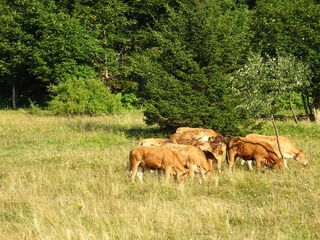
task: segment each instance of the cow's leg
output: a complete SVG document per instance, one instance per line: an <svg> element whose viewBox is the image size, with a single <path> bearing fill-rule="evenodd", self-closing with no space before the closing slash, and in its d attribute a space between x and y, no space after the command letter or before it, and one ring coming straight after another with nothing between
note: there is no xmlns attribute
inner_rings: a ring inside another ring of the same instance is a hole
<svg viewBox="0 0 320 240"><path fill-rule="evenodd" d="M241 159L241 165L243 166L245 163L246 162L248 166L249 170L253 170L252 163L254 161L250 160L247 160Z"/></svg>
<svg viewBox="0 0 320 240"><path fill-rule="evenodd" d="M144 168L140 166L138 166L137 171L137 176L141 183L142 181L143 183L143 174Z"/></svg>
<svg viewBox="0 0 320 240"><path fill-rule="evenodd" d="M196 166L190 163L189 164L188 162L187 167L189 170L189 175L191 179L194 179L195 174L194 170L196 169L194 169L195 167Z"/></svg>
<svg viewBox="0 0 320 240"><path fill-rule="evenodd" d="M243 166L245 164L246 160L242 159L241 160L241 164L240 162L241 166Z"/></svg>
<svg viewBox="0 0 320 240"><path fill-rule="evenodd" d="M218 173L221 174L222 170L221 171L222 167L222 156L217 159ZM211 169L214 169L212 167L211 165Z"/></svg>
<svg viewBox="0 0 320 240"><path fill-rule="evenodd" d="M168 166L165 168L165 178L167 182L170 180L171 173L172 169L172 167ZM178 173L176 172L177 177L178 175Z"/></svg>
<svg viewBox="0 0 320 240"><path fill-rule="evenodd" d="M164 171L163 169L157 169L157 170L158 175L157 173L158 177L159 180L163 179Z"/></svg>
<svg viewBox="0 0 320 240"><path fill-rule="evenodd" d="M258 172L259 174L261 171L261 162L262 162L264 161L259 158L256 158L255 160Z"/></svg>
<svg viewBox="0 0 320 240"><path fill-rule="evenodd" d="M140 162L131 161L130 166L131 164L130 168L130 172L131 182L134 182L135 177L137 174L137 172Z"/></svg>
<svg viewBox="0 0 320 240"><path fill-rule="evenodd" d="M250 160L247 160L247 165L248 163L249 170L253 170L252 163L254 161Z"/></svg>
<svg viewBox="0 0 320 240"><path fill-rule="evenodd" d="M284 163L284 167L287 168L288 168L286 159L284 157L283 159Z"/></svg>
<svg viewBox="0 0 320 240"><path fill-rule="evenodd" d="M199 167L201 178L201 182L205 181L206 179L206 172L203 168Z"/></svg>
<svg viewBox="0 0 320 240"><path fill-rule="evenodd" d="M235 159L235 154L228 154L228 166L230 171L234 170L233 169L233 167Z"/></svg>

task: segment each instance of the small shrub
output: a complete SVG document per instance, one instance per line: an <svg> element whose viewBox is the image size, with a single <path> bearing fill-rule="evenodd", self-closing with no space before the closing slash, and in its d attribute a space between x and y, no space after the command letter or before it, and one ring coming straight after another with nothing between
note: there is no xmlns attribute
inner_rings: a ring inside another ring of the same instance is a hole
<svg viewBox="0 0 320 240"><path fill-rule="evenodd" d="M41 109L38 104L37 104L29 99L30 105L28 111L30 114L37 114L42 111L41 110Z"/></svg>
<svg viewBox="0 0 320 240"><path fill-rule="evenodd" d="M122 111L121 95L119 94L114 95L110 91L103 83L94 79L84 79L81 78L77 79L69 79L64 82L62 82L57 85L51 86L50 90L52 94L52 99L48 105L48 110L52 111L55 114L74 114L79 115L83 114L94 115L99 115L109 113L118 113Z"/></svg>

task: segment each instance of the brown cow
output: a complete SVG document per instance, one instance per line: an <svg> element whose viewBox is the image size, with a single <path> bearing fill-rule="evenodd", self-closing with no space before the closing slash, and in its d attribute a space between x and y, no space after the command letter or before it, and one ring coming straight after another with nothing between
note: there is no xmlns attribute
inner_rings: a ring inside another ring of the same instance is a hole
<svg viewBox="0 0 320 240"><path fill-rule="evenodd" d="M214 131L214 130L211 129L197 128L181 127L176 130L176 132L171 136L170 140L175 143L182 144L193 144L191 143L195 141L198 142L203 142L208 141L210 137L215 137L219 134Z"/></svg>
<svg viewBox="0 0 320 240"><path fill-rule="evenodd" d="M245 160L255 160L257 167L259 173L262 164L266 167L269 165L273 165L274 168L279 171L283 165L283 159L279 158L271 146L271 145L265 142L259 142L246 138L236 137L232 139L227 143L227 157L228 155L227 161L229 166L229 170L232 170L235 160L239 157Z"/></svg>
<svg viewBox="0 0 320 240"><path fill-rule="evenodd" d="M199 149L203 151L212 169L213 165L212 167L213 162L217 163L218 169L219 174L221 174L222 163L222 159L226 150L226 144L222 142L218 141L212 141L214 142L209 141L211 142L206 142L196 143L195 146L199 148Z"/></svg>
<svg viewBox="0 0 320 240"><path fill-rule="evenodd" d="M181 127L177 128L176 132L171 136L170 140L175 143L195 146L202 150L205 154L209 163L218 162L218 167L219 175L221 172L222 160L226 155L226 146L221 135L211 129L199 128Z"/></svg>
<svg viewBox="0 0 320 240"><path fill-rule="evenodd" d="M213 130L205 128L201 128L180 127L176 131L171 137L170 139L175 143L190 145L196 146L204 152L206 156L208 161L212 164L214 162L218 163L218 170L220 175L221 173L222 160L226 155L226 145L222 136Z"/></svg>
<svg viewBox="0 0 320 240"><path fill-rule="evenodd" d="M168 143L163 145L163 147L169 149L177 154L178 156L181 160L184 165L185 166L189 169L191 178L193 178L195 173L195 172L199 172L201 174L202 180L204 180L208 179L211 175L212 169L210 164L209 164L205 155L200 149L194 146L188 145L176 144L172 143Z"/></svg>
<svg viewBox="0 0 320 240"><path fill-rule="evenodd" d="M189 170L184 167L180 159L177 154L168 149L159 147L138 146L131 150L129 155L130 169L131 181L134 182L135 177L139 171L138 178L143 181L142 177L142 173L144 169L157 170L164 170L166 178L166 180L169 180L172 170L176 177L177 181L181 181L186 179L189 174Z"/></svg>
<svg viewBox="0 0 320 240"><path fill-rule="evenodd" d="M292 158L306 166L308 165L308 162L305 156L305 154L303 150L296 147L289 139L282 136L279 136L279 142L281 150L282 155L283 153L285 167L287 167L287 163L285 159ZM269 143L275 151L280 158L281 156L277 142L276 136L270 136L255 134L249 134L245 136L248 138L253 139L257 141L263 141Z"/></svg>
<svg viewBox="0 0 320 240"><path fill-rule="evenodd" d="M184 127L179 127L178 129L177 127L176 133L182 134L183 132L198 131L202 131L206 133L208 135L214 137L217 135L218 135L218 133L211 129L202 128L198 128Z"/></svg>
<svg viewBox="0 0 320 240"><path fill-rule="evenodd" d="M166 143L171 143L173 142L169 139L163 138L146 138L148 139L144 139L140 141L139 145L148 146L159 146L157 147L161 146Z"/></svg>

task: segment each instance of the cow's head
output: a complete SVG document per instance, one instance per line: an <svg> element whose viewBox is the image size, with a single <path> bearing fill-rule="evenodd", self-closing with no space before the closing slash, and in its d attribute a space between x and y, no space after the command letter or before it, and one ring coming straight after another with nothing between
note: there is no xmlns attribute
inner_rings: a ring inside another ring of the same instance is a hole
<svg viewBox="0 0 320 240"><path fill-rule="evenodd" d="M178 183L181 182L185 181L188 177L190 173L189 170L190 169L185 168L185 171L178 174L177 173L176 179Z"/></svg>
<svg viewBox="0 0 320 240"><path fill-rule="evenodd" d="M211 145L207 142L203 142L201 143L197 143L197 145L195 145L207 155L208 154L213 156L213 158L217 158L219 150L213 149Z"/></svg>
<svg viewBox="0 0 320 240"><path fill-rule="evenodd" d="M273 167L278 171L280 171L284 166L284 159L282 158L278 158Z"/></svg>
<svg viewBox="0 0 320 240"><path fill-rule="evenodd" d="M301 149L293 158L297 161L301 163L305 166L308 166L308 161L306 159L304 151Z"/></svg>

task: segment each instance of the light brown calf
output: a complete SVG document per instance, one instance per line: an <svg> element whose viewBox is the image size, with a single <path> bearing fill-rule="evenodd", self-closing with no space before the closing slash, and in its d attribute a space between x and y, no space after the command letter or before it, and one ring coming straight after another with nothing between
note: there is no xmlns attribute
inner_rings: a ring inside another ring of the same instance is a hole
<svg viewBox="0 0 320 240"><path fill-rule="evenodd" d="M178 182L182 181L186 179L189 174L189 170L184 167L182 163L177 154L168 149L160 147L156 147L138 146L131 150L129 156L130 169L131 181L134 182L135 177L139 171L138 178L143 182L142 175L144 169L157 170L164 170L165 172L166 180L169 180L172 171L175 175Z"/></svg>
<svg viewBox="0 0 320 240"><path fill-rule="evenodd" d="M193 178L196 172L200 173L201 175L202 180L207 180L211 175L212 170L211 166L208 162L204 153L198 148L194 146L188 145L177 144L171 143L167 143L169 144L164 144L163 147L169 149L177 154L178 156L181 160L184 165L185 166L189 169L191 178Z"/></svg>

